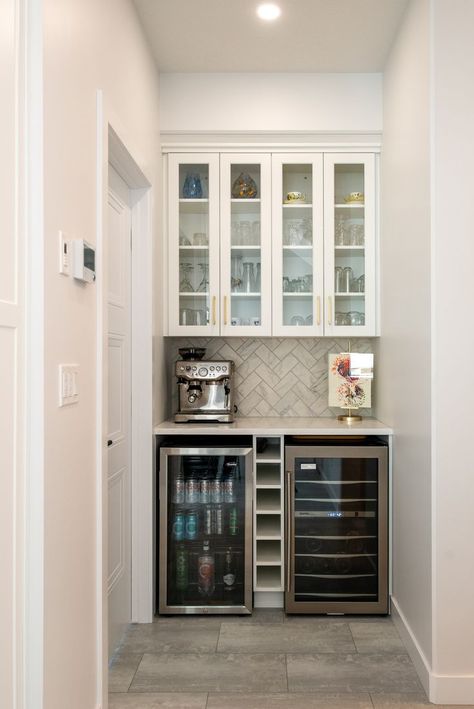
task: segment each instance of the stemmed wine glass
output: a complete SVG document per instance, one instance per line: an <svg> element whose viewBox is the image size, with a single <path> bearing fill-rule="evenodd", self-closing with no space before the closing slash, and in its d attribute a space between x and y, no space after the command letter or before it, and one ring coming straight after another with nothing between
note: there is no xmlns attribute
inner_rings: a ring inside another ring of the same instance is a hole
<svg viewBox="0 0 474 709"><path fill-rule="evenodd" d="M208 292L209 280L209 267L208 263L200 263L199 266L202 271L202 279L197 289L197 292Z"/></svg>
<svg viewBox="0 0 474 709"><path fill-rule="evenodd" d="M190 275L193 270L193 264L186 262L180 264L181 277L180 275L180 292L194 292L194 289L190 281Z"/></svg>

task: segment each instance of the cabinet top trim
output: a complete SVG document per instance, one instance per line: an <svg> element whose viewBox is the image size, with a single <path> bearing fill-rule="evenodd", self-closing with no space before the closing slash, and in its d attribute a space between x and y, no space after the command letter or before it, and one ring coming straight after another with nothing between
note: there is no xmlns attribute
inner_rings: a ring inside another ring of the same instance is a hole
<svg viewBox="0 0 474 709"><path fill-rule="evenodd" d="M309 152L322 153L328 152L333 153L380 153L381 149L380 143L301 143L231 143L202 143L162 143L161 148L162 153L219 153L223 152L244 153L260 153L264 152L279 153L300 153L305 154Z"/></svg>

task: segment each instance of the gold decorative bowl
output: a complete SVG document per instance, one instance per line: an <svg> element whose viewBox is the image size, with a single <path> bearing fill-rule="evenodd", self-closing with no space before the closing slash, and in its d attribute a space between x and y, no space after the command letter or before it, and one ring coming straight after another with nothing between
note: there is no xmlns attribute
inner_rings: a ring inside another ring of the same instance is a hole
<svg viewBox="0 0 474 709"><path fill-rule="evenodd" d="M344 202L347 203L357 203L359 204L364 203L364 193L358 192L351 192L351 193L345 196L344 198Z"/></svg>

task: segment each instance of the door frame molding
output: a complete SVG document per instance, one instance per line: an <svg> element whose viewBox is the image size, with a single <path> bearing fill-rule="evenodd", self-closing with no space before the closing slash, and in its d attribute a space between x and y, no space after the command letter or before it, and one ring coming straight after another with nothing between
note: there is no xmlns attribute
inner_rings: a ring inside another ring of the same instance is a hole
<svg viewBox="0 0 474 709"><path fill-rule="evenodd" d="M152 317L152 180L139 165L138 153L130 146L130 142L121 139L118 127L122 125L111 109L103 92L97 91L97 211L96 234L97 361L96 443L97 545L97 652L98 660L97 683L97 707L107 707L108 635L107 572L107 378L107 224L108 168L109 162L130 188L133 243L131 258L131 387L132 392L130 437L131 449L131 531L132 589L131 622L151 622L153 618L154 565L153 560L153 504L152 349L153 324Z"/></svg>

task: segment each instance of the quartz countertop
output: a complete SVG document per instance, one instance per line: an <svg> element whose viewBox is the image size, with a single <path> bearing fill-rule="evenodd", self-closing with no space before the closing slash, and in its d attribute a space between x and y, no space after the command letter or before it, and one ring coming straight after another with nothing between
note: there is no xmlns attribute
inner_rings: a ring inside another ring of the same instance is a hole
<svg viewBox="0 0 474 709"><path fill-rule="evenodd" d="M286 418L282 417L262 418L239 417L235 419L233 423L176 423L171 419L154 426L154 435L165 435L193 434L202 435L227 435L231 434L267 436L276 435L318 435L322 436L345 435L390 435L394 432L390 427L374 418L364 418L360 421L349 424L339 421L335 418Z"/></svg>

